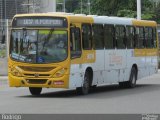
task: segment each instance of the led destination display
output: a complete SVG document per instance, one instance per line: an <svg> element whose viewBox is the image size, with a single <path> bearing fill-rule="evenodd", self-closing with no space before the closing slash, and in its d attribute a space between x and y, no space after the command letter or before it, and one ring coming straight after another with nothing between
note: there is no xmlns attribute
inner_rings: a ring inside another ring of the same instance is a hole
<svg viewBox="0 0 160 120"><path fill-rule="evenodd" d="M50 18L46 17L27 17L23 18L25 17L21 17L19 18L15 18L13 22L13 26L16 27L67 27L67 20L64 18L54 18L48 17Z"/></svg>

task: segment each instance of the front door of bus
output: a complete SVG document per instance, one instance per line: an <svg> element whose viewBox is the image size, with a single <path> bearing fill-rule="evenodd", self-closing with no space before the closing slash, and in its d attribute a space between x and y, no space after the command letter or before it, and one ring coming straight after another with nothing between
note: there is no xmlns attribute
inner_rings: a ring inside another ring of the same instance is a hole
<svg viewBox="0 0 160 120"><path fill-rule="evenodd" d="M79 27L73 26L75 27L71 27L70 30L70 53L71 59L70 76L71 74L70 80L70 84L69 82L70 88L73 87L81 86L81 82L83 78L82 77L81 72L82 74L82 53L81 44L80 29Z"/></svg>

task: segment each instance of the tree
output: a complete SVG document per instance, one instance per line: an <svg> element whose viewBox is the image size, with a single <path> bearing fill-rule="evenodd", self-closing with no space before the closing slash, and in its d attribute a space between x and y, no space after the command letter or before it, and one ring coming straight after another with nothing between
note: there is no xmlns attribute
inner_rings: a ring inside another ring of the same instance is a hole
<svg viewBox="0 0 160 120"><path fill-rule="evenodd" d="M155 14L154 19L156 21L159 23L160 23L160 3L158 3L156 7L154 9Z"/></svg>
<svg viewBox="0 0 160 120"><path fill-rule="evenodd" d="M90 0L91 2L91 14L96 15L116 16L123 17L129 17L136 18L137 16L137 5L136 0ZM160 19L160 3L155 5L155 4L156 3L151 0L142 0L142 19L151 20L155 20L159 22L160 22L159 17ZM76 13L81 13L81 0L66 0L66 10L67 12ZM89 13L87 1L89 0L82 0L83 4L83 9L82 13L87 14ZM60 1L64 1L62 0L57 0Z"/></svg>

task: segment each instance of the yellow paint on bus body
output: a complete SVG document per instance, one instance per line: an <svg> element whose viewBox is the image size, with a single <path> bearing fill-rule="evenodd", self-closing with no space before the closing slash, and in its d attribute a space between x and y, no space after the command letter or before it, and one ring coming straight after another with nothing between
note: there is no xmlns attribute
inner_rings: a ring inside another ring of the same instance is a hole
<svg viewBox="0 0 160 120"><path fill-rule="evenodd" d="M82 55L80 58L72 59L71 61L70 56L70 49L68 46L68 57L65 61L57 63L47 64L34 64L18 62L14 61L9 58L9 67L8 71L9 81L10 87L36 87L55 88L68 88L69 86L70 64L74 64L89 63L93 63L95 60L96 59L95 54L95 50L83 50ZM57 14L52 15L54 14L46 13L48 14L29 14L17 15L14 17L25 17L29 16L30 17L40 16L58 17L63 17L67 19L68 23L69 26L72 24L81 29L81 26L82 22L85 23L93 23L93 19L91 17L83 16L78 16L80 17L74 16L69 16ZM58 31L59 29L58 27L57 31L53 31L53 34L64 34L67 32L63 31ZM65 72L62 76L58 77L59 76L55 77L59 71L63 70L64 68ZM40 34L48 34L49 31L45 30L39 30ZM43 70L41 71L42 68L46 69L50 68L52 70L44 72ZM70 46L70 37L68 34L68 45ZM67 28L69 35L70 33L70 27ZM61 27L60 30L66 30L66 28L62 29ZM32 29L38 29L38 28L29 28ZM13 75L13 73L16 74L18 75ZM40 28L39 29L43 29L44 28ZM51 28L46 28L49 29ZM64 84L59 84L62 83Z"/></svg>
<svg viewBox="0 0 160 120"><path fill-rule="evenodd" d="M150 56L158 56L158 49L135 49L134 52L134 56L137 57L142 57L147 56L145 57Z"/></svg>
<svg viewBox="0 0 160 120"><path fill-rule="evenodd" d="M71 64L81 64L90 63L94 63L96 59L96 57L95 50L84 50L82 53L81 57L79 58L73 59L71 60Z"/></svg>
<svg viewBox="0 0 160 120"><path fill-rule="evenodd" d="M68 88L69 79L70 67L70 60L68 59L63 62L58 63L46 64L30 64L18 62L12 61L10 58L9 61L9 67L8 71L9 81L10 87L37 87L54 88ZM62 76L58 76L57 74L58 72L64 69L65 70L63 75ZM60 81L64 83L62 84L55 84L53 83L58 82ZM14 75L13 76L13 71L17 71L14 73L16 73L17 75Z"/></svg>
<svg viewBox="0 0 160 120"><path fill-rule="evenodd" d="M145 49L134 49L134 56L137 57L145 56L146 54Z"/></svg>
<svg viewBox="0 0 160 120"><path fill-rule="evenodd" d="M152 27L157 27L157 23L153 21L139 20L132 20L133 26L142 26L147 27L145 26Z"/></svg>

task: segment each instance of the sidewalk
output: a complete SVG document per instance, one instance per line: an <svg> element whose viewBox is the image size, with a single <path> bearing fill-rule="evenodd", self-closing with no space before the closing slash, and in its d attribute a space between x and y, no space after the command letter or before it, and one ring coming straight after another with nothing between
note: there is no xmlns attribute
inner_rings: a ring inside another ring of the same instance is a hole
<svg viewBox="0 0 160 120"><path fill-rule="evenodd" d="M0 76L0 81L7 81L8 80L8 76Z"/></svg>
<svg viewBox="0 0 160 120"><path fill-rule="evenodd" d="M8 76L0 76L0 86L8 83Z"/></svg>

